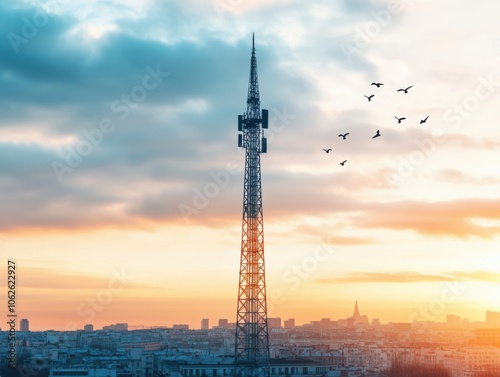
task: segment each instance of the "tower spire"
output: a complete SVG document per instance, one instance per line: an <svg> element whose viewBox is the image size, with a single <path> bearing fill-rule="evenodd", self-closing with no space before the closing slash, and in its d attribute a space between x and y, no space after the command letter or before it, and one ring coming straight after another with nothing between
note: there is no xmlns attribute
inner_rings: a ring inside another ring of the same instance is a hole
<svg viewBox="0 0 500 377"><path fill-rule="evenodd" d="M360 316L359 310L358 307L358 303L356 299L355 303L355 307L353 315L354 318L359 318Z"/></svg>
<svg viewBox="0 0 500 377"><path fill-rule="evenodd" d="M249 83L246 112L238 117L238 146L245 148L245 169L243 199L243 213L239 281L235 342L235 377L269 377L269 345L267 319L267 310L264 255L264 242L260 155L267 152L267 141L264 135L264 129L268 128L268 111L263 109L261 114L254 38L253 34Z"/></svg>
<svg viewBox="0 0 500 377"><path fill-rule="evenodd" d="M257 68L257 63L255 47L254 40L254 34L252 37L252 48L250 70L249 83L247 101L247 114L250 118L259 119L260 117L260 105L259 90Z"/></svg>

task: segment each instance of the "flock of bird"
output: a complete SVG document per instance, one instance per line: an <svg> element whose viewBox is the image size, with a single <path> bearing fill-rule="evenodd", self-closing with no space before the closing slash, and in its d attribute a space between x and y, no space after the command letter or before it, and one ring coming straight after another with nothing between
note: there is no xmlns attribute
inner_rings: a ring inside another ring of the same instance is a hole
<svg viewBox="0 0 500 377"><path fill-rule="evenodd" d="M402 94L408 94L409 89L410 89L414 86L412 85L405 88L398 89L397 92L405 92ZM403 120L406 120L406 117L399 117L395 116L393 117L397 119L399 125L400 124L401 124ZM370 84L379 88L385 84L382 83L374 82ZM346 140L347 136L349 135L349 133L345 133L343 134L339 134L338 137L342 137L342 140ZM381 130L377 130L376 134L371 138L373 139L377 138L381 136L380 131ZM368 102L371 102L372 98L376 95L374 94L368 96L364 95L368 100ZM420 124L425 124L429 116L425 118L420 120ZM333 148L326 148L328 149L323 149L327 154L331 152ZM344 166L347 161L346 159L338 165Z"/></svg>

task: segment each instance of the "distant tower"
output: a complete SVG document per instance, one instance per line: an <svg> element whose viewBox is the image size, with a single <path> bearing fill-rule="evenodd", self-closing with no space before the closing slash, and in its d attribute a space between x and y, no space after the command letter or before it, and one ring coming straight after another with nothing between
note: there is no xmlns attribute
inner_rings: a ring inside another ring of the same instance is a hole
<svg viewBox="0 0 500 377"><path fill-rule="evenodd" d="M27 319L21 319L20 322L20 331L23 332L28 332L29 330L29 320Z"/></svg>
<svg viewBox="0 0 500 377"><path fill-rule="evenodd" d="M263 222L260 153L267 153L267 141L262 130L268 128L268 110L260 110L260 103L257 70L257 64L253 35L252 42L252 51L246 113L238 117L238 146L246 149L245 158L245 169L243 203L243 217L241 251L235 344L235 376L240 377L246 377L269 376L269 347L265 275Z"/></svg>
<svg viewBox="0 0 500 377"><path fill-rule="evenodd" d="M208 330L209 328L209 319L202 319L201 322L201 330Z"/></svg>
<svg viewBox="0 0 500 377"><path fill-rule="evenodd" d="M360 316L359 310L358 307L358 303L356 299L355 306L355 307L353 315L354 318L359 318Z"/></svg>

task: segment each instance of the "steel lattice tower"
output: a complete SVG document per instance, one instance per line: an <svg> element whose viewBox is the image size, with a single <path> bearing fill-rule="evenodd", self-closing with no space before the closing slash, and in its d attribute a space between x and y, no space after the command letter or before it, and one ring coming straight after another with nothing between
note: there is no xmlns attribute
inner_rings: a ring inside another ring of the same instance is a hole
<svg viewBox="0 0 500 377"><path fill-rule="evenodd" d="M261 115L255 48L253 35L252 42L252 51L246 113L238 116L238 146L245 148L245 165L241 253L235 343L235 373L237 377L246 377L269 376L269 348L265 275L263 222L260 153L267 153L267 141L264 135L264 129L268 128L268 111L263 109Z"/></svg>

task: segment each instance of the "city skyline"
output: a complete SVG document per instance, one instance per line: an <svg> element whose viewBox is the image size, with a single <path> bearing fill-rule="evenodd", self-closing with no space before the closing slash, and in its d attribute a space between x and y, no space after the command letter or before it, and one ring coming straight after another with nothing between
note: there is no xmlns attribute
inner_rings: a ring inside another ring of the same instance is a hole
<svg viewBox="0 0 500 377"><path fill-rule="evenodd" d="M268 317L268 328L292 328L306 326L311 326L326 320L341 327L346 325L339 325L352 318L362 317L364 324L373 325L374 320L377 325L384 325L396 323L406 323L411 324L417 322L423 323L427 322L432 323L450 323L450 320L464 324L485 324L490 327L494 327L500 325L500 312L491 311L489 310L483 313L483 319L472 321L468 318L453 314L445 314L443 318L438 318L428 311L426 315L421 313L413 318L413 321L408 322L388 321L383 321L378 317L371 317L360 311L355 311L358 307L358 303L356 300L353 314L343 317L324 317L297 321L295 317ZM119 327L121 331L148 329L169 328L183 328L191 330L210 330L220 328L228 329L235 328L236 322L232 321L229 317L213 318L200 318L198 325L190 323L181 322L161 323L150 325L146 325L138 323L105 323L99 328L92 323L86 323L80 328L52 329L54 328L39 329L33 331L76 331L80 330L87 331L94 331L110 329L114 327ZM18 331L29 331L29 319L21 319ZM28 321L28 327L22 330L23 325L23 321ZM287 326L287 323L293 323L293 326ZM275 324L279 322L279 327Z"/></svg>
<svg viewBox="0 0 500 377"><path fill-rule="evenodd" d="M428 325L433 325L448 324L454 326L470 326L474 329L482 329L486 328L490 330L498 331L500 322L500 312L486 311L484 321L471 321L467 318L461 317L457 315L448 314L444 321L421 320L417 320L412 323L404 322L382 322L377 318L370 318L366 315L352 315L345 318L318 318L302 323L297 323L295 318L268 317L269 328L293 329L296 328L319 328L327 326L352 329L359 328L369 329L371 327L375 327L387 325L391 326L396 325L402 328L410 328L413 326L422 328ZM147 326L140 324L118 323L109 323L104 325L100 328L95 328L94 324L90 323L84 325L83 328L72 330L63 330L47 329L35 331L30 330L25 321L30 321L27 319L22 319L18 329L14 330L19 332L74 331L82 331L86 332L101 331L120 331L153 330L169 329L174 330L218 330L220 329L235 330L236 326L236 322L230 322L228 318L219 318L212 322L210 319L204 318L200 320L200 325L192 327L188 324L184 323L174 323L170 325L157 325ZM8 330L0 330L8 333Z"/></svg>
<svg viewBox="0 0 500 377"><path fill-rule="evenodd" d="M498 372L500 363L499 328L462 323L453 315L444 325L435 323L396 323L366 326L365 316L354 309L352 320L343 322L343 326L337 326L326 318L307 326L289 327L277 330L279 322L273 318L270 344L271 362L270 375L277 376L289 374L296 376L323 376L326 372L333 377L349 374L359 377L369 375L381 377L402 375L401 371L394 370L402 367L415 371L425 367L433 369L439 368L446 373L437 374L452 377L484 376L484 372ZM127 324L111 324L101 331L94 331L90 326L83 331L60 332L52 331L23 333L20 337L23 345L18 347L19 355L24 354L23 365L18 367L21 375L31 372L39 376L108 376L122 375L141 376L169 374L176 369L185 377L193 377L197 374L218 377L235 375L233 351L235 330L227 327L229 321L220 319L223 328L205 331L191 330L184 324L175 325L171 328L159 328L130 331ZM490 319L499 324L500 312L489 314ZM5 337L0 345L4 346L8 342ZM422 377L430 373L420 373Z"/></svg>
<svg viewBox="0 0 500 377"><path fill-rule="evenodd" d="M362 313L385 322L410 322L425 315L440 321L449 313L480 321L487 310L500 312L499 283L500 183L498 109L500 86L496 28L499 3L485 0L480 8L464 2L400 1L259 1L255 2L216 0L200 4L194 1L98 1L28 0L1 5L0 46L0 128L0 247L6 260L16 260L18 318L28 318L31 330L83 328L88 322L97 327L112 323L155 325L182 323L199 326L201 318L235 320L240 250L244 151L237 147L235 122L246 106L251 32L255 32L262 103L269 109L268 153L261 156L266 245L266 279L269 317L306 319L349 316L354 300L359 300ZM1 286L7 292L6 261Z"/></svg>

